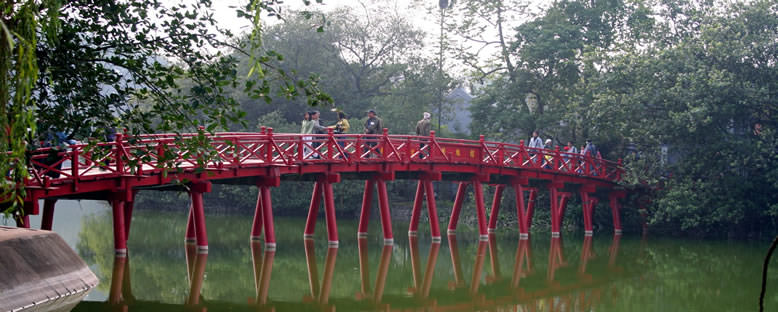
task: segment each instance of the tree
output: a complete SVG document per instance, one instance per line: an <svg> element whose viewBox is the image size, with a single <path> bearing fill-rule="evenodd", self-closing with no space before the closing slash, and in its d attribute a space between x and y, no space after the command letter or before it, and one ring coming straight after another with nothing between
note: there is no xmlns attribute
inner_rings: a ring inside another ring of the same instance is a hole
<svg viewBox="0 0 778 312"><path fill-rule="evenodd" d="M670 37L666 31L657 31L656 43L642 51L635 51L613 58L613 72L601 81L592 109L599 112L595 123L606 124L625 139L634 142L639 150L652 151L665 144L670 150L671 160L659 174L671 175L653 210L653 222L659 225L703 235L724 235L728 232L743 235L756 235L755 229L774 229L777 204L775 171L767 168L774 168L778 144L775 137L776 94L767 90L775 89L777 51L774 42L778 29L778 16L775 2L758 1L750 4L733 4L723 8L715 8L707 2L696 2L687 6L671 6L665 11L670 13L658 22L657 30L675 29ZM674 29L676 24L694 25L699 27ZM646 178L657 179L662 176L654 175Z"/></svg>
<svg viewBox="0 0 778 312"><path fill-rule="evenodd" d="M12 180L3 180L1 199L3 203L12 207L21 202L24 192L19 188L26 178L27 166L24 153L37 140L36 129L63 131L69 137L100 137L101 129L111 126L125 127L135 134L159 131L187 131L203 125L209 131L225 128L230 122L239 122L243 116L236 101L225 92L227 86L235 87L242 81L243 92L255 95L279 94L289 97L305 95L311 105L329 102L329 97L318 89L315 80L306 79L296 80L281 71L268 70L267 64L279 55L269 52L261 53L259 40L248 41L242 46L232 44L232 33L221 29L213 17L210 0L200 0L187 4L166 4L161 1L28 1L0 3L0 110L4 132L2 148L10 153L0 154L1 171L11 175ZM260 14L278 15L277 0L253 0L237 12L238 17L250 19L255 27L252 38L261 32ZM225 51L234 51L250 56L251 79L238 80L236 58L225 55ZM282 81L283 88L270 90L269 80ZM194 149L208 149L207 144L187 144ZM179 82L188 81L188 90L182 90Z"/></svg>
<svg viewBox="0 0 778 312"><path fill-rule="evenodd" d="M366 8L364 13L352 9L340 8L331 13L313 12L314 16L320 16L330 22L324 32L311 32L311 24L305 14L289 13L284 22L266 28L263 37L263 48L285 57L273 61L271 65L300 80L313 75L326 78L318 82L319 88L331 96L335 106L353 118L363 118L366 110L374 108L387 120L393 133L407 133L423 111L429 108L437 91L433 90L433 84L438 83L432 61L421 52L423 45L423 32L392 8ZM270 106L244 95L236 95L249 120L256 120L266 114L278 109L285 122L298 122L308 105L298 99L276 98ZM361 132L361 123L352 123L352 132ZM328 113L323 119L334 120L334 113ZM237 55L240 62L246 62L246 57Z"/></svg>

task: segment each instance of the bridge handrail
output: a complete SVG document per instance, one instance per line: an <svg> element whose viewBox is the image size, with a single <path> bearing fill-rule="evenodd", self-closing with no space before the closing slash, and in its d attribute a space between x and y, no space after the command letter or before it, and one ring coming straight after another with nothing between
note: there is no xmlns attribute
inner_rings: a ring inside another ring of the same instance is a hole
<svg viewBox="0 0 778 312"><path fill-rule="evenodd" d="M103 142L95 144L76 144L63 151L51 148L42 148L32 152L30 158L31 179L26 184L45 187L71 180L74 184L83 179L103 178L107 176L149 174L173 166L187 170L204 165L206 169L221 169L273 164L293 166L305 164L328 163L367 163L379 161L405 164L412 163L449 163L527 169L593 178L616 182L620 181L623 170L620 161L612 161L564 151L532 148L525 145L523 140L518 144L487 141L482 136L477 140L472 140L436 137L433 133L429 136L378 134L309 134L275 133L270 128L258 133L234 132L222 132L207 136L213 150L207 163L198 163L198 155L181 154L180 138L200 135L196 133L174 134L150 134L127 138L120 134L114 142Z"/></svg>

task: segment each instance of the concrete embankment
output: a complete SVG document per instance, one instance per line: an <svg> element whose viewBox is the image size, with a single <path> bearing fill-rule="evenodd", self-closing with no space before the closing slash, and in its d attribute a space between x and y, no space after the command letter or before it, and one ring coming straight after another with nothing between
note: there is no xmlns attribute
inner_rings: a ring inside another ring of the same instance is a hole
<svg viewBox="0 0 778 312"><path fill-rule="evenodd" d="M11 311L68 311L91 289L97 285L98 279L81 258L56 233L48 231L0 227L0 312Z"/></svg>

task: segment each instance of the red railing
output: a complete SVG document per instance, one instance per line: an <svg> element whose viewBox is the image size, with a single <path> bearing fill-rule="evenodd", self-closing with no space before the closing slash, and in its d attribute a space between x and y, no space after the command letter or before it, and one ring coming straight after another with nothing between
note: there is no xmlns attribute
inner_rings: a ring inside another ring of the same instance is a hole
<svg viewBox="0 0 778 312"><path fill-rule="evenodd" d="M160 134L144 135L128 140L119 134L114 142L106 142L95 145L79 144L69 146L67 151L58 151L47 148L36 150L31 157L31 178L26 185L47 187L63 183L76 183L86 180L103 179L116 176L161 174L163 170L225 169L276 165L295 166L320 163L352 165L358 163L390 162L395 163L448 163L535 170L619 182L623 171L621 163L577 154L566 153L559 150L535 149L522 145L485 141L482 135L479 141L435 137L434 132L429 136L389 135L386 131L379 135L349 134L315 134L311 135L275 133L270 128L257 133L223 132L205 136L213 149L210 157L188 153L182 146L182 138L191 138L199 134Z"/></svg>

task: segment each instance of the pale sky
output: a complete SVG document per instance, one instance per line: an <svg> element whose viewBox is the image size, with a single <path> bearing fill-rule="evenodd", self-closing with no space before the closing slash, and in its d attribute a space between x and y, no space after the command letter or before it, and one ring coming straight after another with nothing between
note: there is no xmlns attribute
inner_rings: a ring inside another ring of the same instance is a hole
<svg viewBox="0 0 778 312"><path fill-rule="evenodd" d="M319 10L327 12L343 6L351 7L358 15L363 9L363 5L369 7L379 6L392 8L401 13L420 29L426 32L424 53L437 54L436 44L439 36L439 30L437 10L438 6L438 0L391 0L387 1L373 0L350 1L342 0L324 0L322 5L311 0L311 6L305 6L302 0L286 0L281 7L282 11L293 10ZM249 22L243 18L237 18L235 11L231 6L245 6L248 0L219 0L213 2L214 14L216 20L220 22L220 26L229 29L235 34L246 33L250 31ZM547 1L539 0L527 0L530 10L537 14ZM453 60L449 60L446 67L455 71L461 71L464 67L460 64L455 64ZM522 20L517 20L508 24L507 36L513 33L511 28L520 24ZM496 38L496 29L492 33L488 31L484 33L487 39ZM488 55L498 50L487 48L482 55ZM272 23L278 20L273 17L264 17L266 22ZM473 44L470 50L477 50L482 46ZM456 40L460 38L454 34L450 34L449 38ZM175 0L169 0L172 2L179 3ZM432 9L432 14L427 12Z"/></svg>

